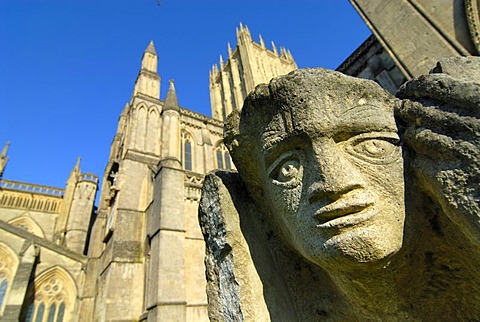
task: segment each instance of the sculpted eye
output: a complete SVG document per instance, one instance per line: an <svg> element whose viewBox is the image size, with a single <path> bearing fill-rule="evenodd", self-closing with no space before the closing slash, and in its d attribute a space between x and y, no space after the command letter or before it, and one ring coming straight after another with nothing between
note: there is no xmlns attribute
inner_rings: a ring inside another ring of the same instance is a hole
<svg viewBox="0 0 480 322"><path fill-rule="evenodd" d="M289 187L293 187L298 185L302 176L303 172L302 161L301 163L302 158L299 154L294 152L290 152L283 155L278 158L269 168L268 173L274 184Z"/></svg>
<svg viewBox="0 0 480 322"><path fill-rule="evenodd" d="M347 151L351 154L357 157L373 163L377 163L384 164L389 163L397 159L399 156L400 149L398 145L399 139L396 134L373 134L371 135L360 135L349 140L347 147Z"/></svg>
<svg viewBox="0 0 480 322"><path fill-rule="evenodd" d="M354 150L358 153L362 153L370 157L374 157L379 158L387 156L394 152L396 148L396 146L390 142L382 139L371 139L361 142L354 146Z"/></svg>
<svg viewBox="0 0 480 322"><path fill-rule="evenodd" d="M300 163L296 160L288 160L283 163L282 163L278 169L274 179L275 179L280 182L287 182L296 178L298 175L300 167Z"/></svg>

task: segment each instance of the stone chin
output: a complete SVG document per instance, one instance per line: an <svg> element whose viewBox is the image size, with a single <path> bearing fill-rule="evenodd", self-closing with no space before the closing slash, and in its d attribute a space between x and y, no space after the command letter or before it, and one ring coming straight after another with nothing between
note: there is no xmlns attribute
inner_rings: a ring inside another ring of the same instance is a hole
<svg viewBox="0 0 480 322"><path fill-rule="evenodd" d="M401 250L403 242L403 224L396 227L387 228L378 223L373 222L366 225L352 227L323 240L317 239L317 241L311 240L310 245L310 249L292 246L303 256L311 262L321 267L347 270L352 267L357 268L366 264L371 264L375 266L382 265Z"/></svg>
<svg viewBox="0 0 480 322"><path fill-rule="evenodd" d="M385 238L385 234L375 229L362 228L358 228L359 232L354 232L350 234L343 234L335 236L325 242L325 249L337 253L335 257L341 255L348 261L352 261L356 263L368 263L377 262L395 254L402 248L402 239L397 237L387 240Z"/></svg>

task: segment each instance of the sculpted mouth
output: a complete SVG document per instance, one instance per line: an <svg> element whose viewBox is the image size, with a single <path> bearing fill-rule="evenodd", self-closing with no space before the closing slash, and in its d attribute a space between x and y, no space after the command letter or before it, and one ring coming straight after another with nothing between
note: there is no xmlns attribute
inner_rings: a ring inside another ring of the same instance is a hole
<svg viewBox="0 0 480 322"><path fill-rule="evenodd" d="M335 202L325 206L316 211L314 217L321 223L316 226L319 228L333 228L337 227L339 228L347 226L355 225L367 220L375 215L376 211L373 210L374 201L368 201L364 202L356 201L347 201L339 200Z"/></svg>

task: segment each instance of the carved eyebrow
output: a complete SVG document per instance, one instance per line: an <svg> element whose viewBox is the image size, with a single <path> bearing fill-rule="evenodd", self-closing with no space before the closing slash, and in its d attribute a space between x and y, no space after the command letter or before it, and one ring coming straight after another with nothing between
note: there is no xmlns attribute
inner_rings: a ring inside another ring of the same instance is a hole
<svg viewBox="0 0 480 322"><path fill-rule="evenodd" d="M370 117L375 116L379 116L379 114L384 114L385 116L389 115L388 110L382 109L377 106L373 105L366 104L364 105L360 105L352 106L340 112L336 117L357 120L364 120ZM393 116L393 109L392 114Z"/></svg>
<svg viewBox="0 0 480 322"><path fill-rule="evenodd" d="M299 147L299 145L302 140L302 135L289 133L290 134L282 133L284 135L277 135L271 142L263 143L261 151L264 156L265 166L268 168L278 157L289 149L293 150ZM293 144L293 149L291 148Z"/></svg>
<svg viewBox="0 0 480 322"><path fill-rule="evenodd" d="M398 131L393 115L389 115L388 111L383 112L380 110L372 112L372 107L379 108L371 105L365 105L363 106L355 106L342 111L339 118L342 120L349 120L345 122L341 122L336 126L342 129L341 132L348 133L355 135L369 131L387 132L389 131L394 132ZM356 113L352 113L353 110Z"/></svg>
<svg viewBox="0 0 480 322"><path fill-rule="evenodd" d="M286 135L286 133L282 131L274 130L268 130L263 133L261 138L262 148L261 147L262 152L264 152L268 150L278 142L282 141Z"/></svg>

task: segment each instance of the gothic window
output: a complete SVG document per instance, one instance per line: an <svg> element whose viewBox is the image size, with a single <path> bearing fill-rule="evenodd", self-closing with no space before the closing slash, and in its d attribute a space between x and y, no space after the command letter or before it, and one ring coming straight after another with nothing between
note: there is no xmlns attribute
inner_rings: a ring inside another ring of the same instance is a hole
<svg viewBox="0 0 480 322"><path fill-rule="evenodd" d="M40 237L44 238L44 234L42 230L36 222L26 213L21 216L9 221L9 224L19 227L27 231Z"/></svg>
<svg viewBox="0 0 480 322"><path fill-rule="evenodd" d="M231 163L230 156L228 151L225 151L224 155L225 161L225 168L231 170Z"/></svg>
<svg viewBox="0 0 480 322"><path fill-rule="evenodd" d="M217 148L216 152L217 164L217 168L219 169L223 169L224 167L223 158L221 149Z"/></svg>
<svg viewBox="0 0 480 322"><path fill-rule="evenodd" d="M0 245L0 318L3 313L4 308L6 301L9 289L13 280L14 275L18 266L18 261L14 253L5 246Z"/></svg>
<svg viewBox="0 0 480 322"><path fill-rule="evenodd" d="M59 268L55 268L41 276L35 280L33 288L30 289L29 297L31 302L26 313L25 322L59 322L68 321L69 310L74 306L75 293L74 284L69 275Z"/></svg>
<svg viewBox="0 0 480 322"><path fill-rule="evenodd" d="M187 170L192 171L193 167L192 165L193 155L193 140L191 135L185 131L182 131L181 136L181 160L180 160L184 169Z"/></svg>
<svg viewBox="0 0 480 322"><path fill-rule="evenodd" d="M220 169L225 169L230 170L232 169L231 164L231 159L228 151L224 145L223 144L219 144L215 149L215 155L217 163L217 168Z"/></svg>

